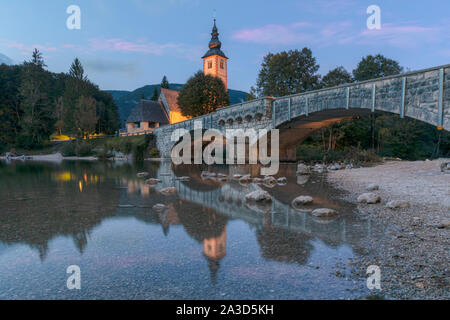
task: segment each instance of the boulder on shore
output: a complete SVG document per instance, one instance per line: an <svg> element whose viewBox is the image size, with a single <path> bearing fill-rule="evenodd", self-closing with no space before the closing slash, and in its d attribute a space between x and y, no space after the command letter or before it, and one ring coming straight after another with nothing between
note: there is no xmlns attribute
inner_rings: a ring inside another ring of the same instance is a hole
<svg viewBox="0 0 450 320"><path fill-rule="evenodd" d="M381 197L378 195L374 193L363 193L365 194L361 194L357 199L358 202L361 203L373 204L378 203L381 201Z"/></svg>
<svg viewBox="0 0 450 320"><path fill-rule="evenodd" d="M330 170L335 171L343 169L341 168L343 167L339 164L334 164L330 166L329 165L328 170Z"/></svg>
<svg viewBox="0 0 450 320"><path fill-rule="evenodd" d="M337 216L338 214L338 212L332 209L326 208L321 208L313 210L311 214L316 217L330 217Z"/></svg>
<svg viewBox="0 0 450 320"><path fill-rule="evenodd" d="M294 207L295 208L299 206L310 204L313 202L313 198L309 196L300 196L296 198L292 201L293 208Z"/></svg>
<svg viewBox="0 0 450 320"><path fill-rule="evenodd" d="M446 173L450 173L450 162L444 162L446 163L442 163L440 166L441 172Z"/></svg>
<svg viewBox="0 0 450 320"><path fill-rule="evenodd" d="M261 190L256 190L258 191L254 191L246 195L245 197L247 201L262 202L270 202L272 201L272 197L271 196L267 191Z"/></svg>
<svg viewBox="0 0 450 320"><path fill-rule="evenodd" d="M369 191L374 191L379 190L379 186L376 184L371 184L367 186L366 190Z"/></svg>
<svg viewBox="0 0 450 320"><path fill-rule="evenodd" d="M406 201L402 200L391 200L393 201L389 201L386 205L387 208L393 209L404 208L408 208L410 207L410 203Z"/></svg>

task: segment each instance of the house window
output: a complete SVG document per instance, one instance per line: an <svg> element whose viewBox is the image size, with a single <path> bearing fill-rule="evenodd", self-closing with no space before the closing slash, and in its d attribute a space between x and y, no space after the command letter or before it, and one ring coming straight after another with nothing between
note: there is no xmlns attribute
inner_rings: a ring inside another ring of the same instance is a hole
<svg viewBox="0 0 450 320"><path fill-rule="evenodd" d="M134 124L134 128L140 128L140 122L135 122Z"/></svg>
<svg viewBox="0 0 450 320"><path fill-rule="evenodd" d="M224 69L224 61L222 60L220 60L220 68L223 69Z"/></svg>
<svg viewBox="0 0 450 320"><path fill-rule="evenodd" d="M212 61L208 61L208 69L211 69L212 67Z"/></svg>

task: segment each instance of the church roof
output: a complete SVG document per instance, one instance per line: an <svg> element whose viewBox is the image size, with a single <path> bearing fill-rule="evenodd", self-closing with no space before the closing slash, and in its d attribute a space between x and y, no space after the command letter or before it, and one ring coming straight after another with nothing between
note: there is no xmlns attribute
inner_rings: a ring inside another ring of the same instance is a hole
<svg viewBox="0 0 450 320"><path fill-rule="evenodd" d="M127 122L138 122L145 121L158 123L163 124L169 124L169 122L167 114L164 110L163 106L159 103L154 101L141 99L140 101L132 111L130 115L127 120Z"/></svg>
<svg viewBox="0 0 450 320"><path fill-rule="evenodd" d="M202 58L205 58L214 55L218 55L224 58L228 59L221 49L221 43L219 39L219 35L218 30L216 24L216 19L214 19L214 24L211 35L211 40L209 43L209 48L210 48L207 52Z"/></svg>
<svg viewBox="0 0 450 320"><path fill-rule="evenodd" d="M167 103L168 107L171 112L180 112L181 114L181 111L178 104L178 99L179 93L178 91L169 89L161 88L161 95L165 96L162 100L163 103Z"/></svg>

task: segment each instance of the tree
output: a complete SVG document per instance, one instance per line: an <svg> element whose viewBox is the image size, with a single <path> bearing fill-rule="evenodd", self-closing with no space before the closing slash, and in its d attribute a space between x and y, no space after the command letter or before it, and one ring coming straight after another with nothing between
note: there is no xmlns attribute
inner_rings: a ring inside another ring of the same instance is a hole
<svg viewBox="0 0 450 320"><path fill-rule="evenodd" d="M298 93L314 89L318 86L320 77L316 74L320 66L316 64L316 60L312 55L311 49L303 48L301 51L297 50L284 51L276 54L269 53L264 58L260 72L257 81L257 89L259 96L281 96Z"/></svg>
<svg viewBox="0 0 450 320"><path fill-rule="evenodd" d="M161 83L161 88L169 89L170 84L169 83L166 76L164 74L164 76Z"/></svg>
<svg viewBox="0 0 450 320"><path fill-rule="evenodd" d="M80 138L87 137L91 134L95 132L96 125L98 120L96 112L97 105L97 101L91 97L80 96L76 105L77 116L75 119L75 124L78 130L78 137Z"/></svg>
<svg viewBox="0 0 450 320"><path fill-rule="evenodd" d="M32 54L32 58L30 62L32 64L41 68L48 66L44 63L44 61L42 55L42 53L36 48L34 48L34 50Z"/></svg>
<svg viewBox="0 0 450 320"><path fill-rule="evenodd" d="M344 67L340 66L330 71L322 78L321 83L321 87L332 87L352 82L353 81L352 76Z"/></svg>
<svg viewBox="0 0 450 320"><path fill-rule="evenodd" d="M257 91L255 87L251 86L250 91L246 96L246 101L249 101L257 99Z"/></svg>
<svg viewBox="0 0 450 320"><path fill-rule="evenodd" d="M158 101L159 97L159 93L157 87L154 87L153 95L152 96L151 100L154 101Z"/></svg>
<svg viewBox="0 0 450 320"><path fill-rule="evenodd" d="M354 77L356 81L363 81L381 77L399 74L404 70L397 61L387 58L380 54L375 56L369 55L365 57L358 63L357 68L353 72ZM370 117L371 135L371 145L372 149L375 149L375 129L376 115L372 113Z"/></svg>
<svg viewBox="0 0 450 320"><path fill-rule="evenodd" d="M178 98L178 104L184 116L190 116L194 117L199 116L213 112L217 109L229 105L229 97L224 84L221 79L208 75L204 75L204 73L199 70L194 76L189 79L180 92Z"/></svg>
<svg viewBox="0 0 450 320"><path fill-rule="evenodd" d="M387 58L380 54L375 56L369 55L365 57L358 63L357 68L353 72L354 79L357 81L362 81L393 75L399 74L403 72L403 67L401 67L397 61Z"/></svg>
<svg viewBox="0 0 450 320"><path fill-rule="evenodd" d="M80 81L84 81L88 79L86 78L88 77L84 76L84 69L79 59L77 58L75 58L69 70L69 75L74 78Z"/></svg>

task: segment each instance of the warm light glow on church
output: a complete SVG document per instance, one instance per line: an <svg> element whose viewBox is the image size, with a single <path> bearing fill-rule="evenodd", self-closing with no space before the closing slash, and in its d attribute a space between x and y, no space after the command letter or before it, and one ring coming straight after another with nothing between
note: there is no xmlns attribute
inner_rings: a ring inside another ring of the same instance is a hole
<svg viewBox="0 0 450 320"><path fill-rule="evenodd" d="M223 82L227 90L227 61L228 59L225 55L221 50L221 43L219 39L219 35L218 30L216 25L216 21L214 18L214 24L211 35L212 36L211 40L209 44L209 51L202 57L203 61L203 70L205 75L211 75L220 78Z"/></svg>

